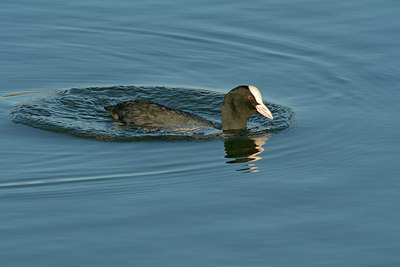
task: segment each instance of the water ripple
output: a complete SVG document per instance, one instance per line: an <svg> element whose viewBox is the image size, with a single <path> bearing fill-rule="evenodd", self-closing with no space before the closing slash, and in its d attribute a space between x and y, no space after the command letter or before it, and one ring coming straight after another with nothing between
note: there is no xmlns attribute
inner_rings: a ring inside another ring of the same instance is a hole
<svg viewBox="0 0 400 267"><path fill-rule="evenodd" d="M204 139L226 137L220 129L196 126L180 127L148 128L128 126L121 126L102 108L106 105L110 105L121 101L133 99L143 99L155 101L160 104L198 114L220 126L220 105L225 94L203 90L193 90L185 88L155 87L120 86L107 87L75 88L45 94L33 99L29 102L16 105L11 114L11 119L15 122L46 130L69 134L75 136L107 141L130 141L155 139L159 140L192 139ZM274 121L265 120L262 116L254 115L249 118L246 135L258 135L290 128L293 113L290 108L270 102L265 102L274 114Z"/></svg>

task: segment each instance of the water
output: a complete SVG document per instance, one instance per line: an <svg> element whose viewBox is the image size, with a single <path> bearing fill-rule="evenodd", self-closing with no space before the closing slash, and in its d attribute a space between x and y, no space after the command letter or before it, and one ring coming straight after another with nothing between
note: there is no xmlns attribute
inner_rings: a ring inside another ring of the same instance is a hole
<svg viewBox="0 0 400 267"><path fill-rule="evenodd" d="M195 3L184 1L64 1L1 1L0 8L0 95L0 105L0 215L0 260L3 266L360 266L396 266L400 264L399 250L400 216L396 213L399 201L399 147L400 126L398 115L400 68L398 5L397 1L289 1L199 1ZM218 129L180 132L141 132L137 129L119 128L112 119L100 110L104 102L130 98L129 89L163 89L165 100L219 122L218 105L221 94L240 84L257 85L268 104L274 104L281 120L274 126L256 116L250 120L248 133L230 138L221 137ZM176 101L173 92L187 92L191 101L204 104L197 109L191 102ZM183 89L187 87L206 89L212 92Z"/></svg>

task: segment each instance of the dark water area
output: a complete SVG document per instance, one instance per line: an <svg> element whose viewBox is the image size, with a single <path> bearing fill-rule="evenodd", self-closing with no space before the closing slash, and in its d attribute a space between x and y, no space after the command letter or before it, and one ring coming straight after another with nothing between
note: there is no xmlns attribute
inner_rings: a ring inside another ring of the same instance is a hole
<svg viewBox="0 0 400 267"><path fill-rule="evenodd" d="M247 2L217 1L97 1L91 0L60 2L42 0L33 2L21 0L0 2L0 194L0 261L3 266L398 266L400 262L400 217L397 212L400 201L399 192L400 122L398 118L400 73L399 3L395 1L253 1ZM271 121L256 115L250 118L247 131L227 137L217 128L148 129L121 125L103 110L103 106L138 97L198 114L218 124L220 120L220 104L225 93L241 83L257 86L277 120Z"/></svg>

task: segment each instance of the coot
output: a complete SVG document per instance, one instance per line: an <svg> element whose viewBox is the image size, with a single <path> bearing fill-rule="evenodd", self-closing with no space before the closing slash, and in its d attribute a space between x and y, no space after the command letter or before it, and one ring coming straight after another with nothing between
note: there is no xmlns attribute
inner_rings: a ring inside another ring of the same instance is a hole
<svg viewBox="0 0 400 267"><path fill-rule="evenodd" d="M128 125L142 126L147 127L182 126L187 125L197 125L201 126L214 127L212 122L200 116L187 112L171 108L146 100L132 100L119 103L113 106L104 106L105 110L109 112L117 120L119 120ZM246 128L247 124L247 120L249 116L258 113L272 120L273 116L269 109L264 105L260 91L254 86L241 85L228 92L225 96L221 107L222 123L222 130L227 131L240 130Z"/></svg>

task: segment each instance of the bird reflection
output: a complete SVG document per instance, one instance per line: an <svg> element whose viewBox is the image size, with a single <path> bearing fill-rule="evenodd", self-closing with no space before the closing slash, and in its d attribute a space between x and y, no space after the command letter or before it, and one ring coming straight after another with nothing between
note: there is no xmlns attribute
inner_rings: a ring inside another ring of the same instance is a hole
<svg viewBox="0 0 400 267"><path fill-rule="evenodd" d="M230 164L235 163L246 163L244 167L237 170L237 171L250 172L258 172L259 170L254 162L263 158L260 155L264 150L263 146L270 137L272 135L262 135L264 136L248 137L244 137L229 139L225 140L224 144L226 153L225 158L232 159L226 162Z"/></svg>

